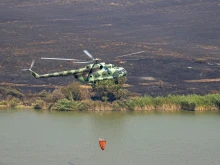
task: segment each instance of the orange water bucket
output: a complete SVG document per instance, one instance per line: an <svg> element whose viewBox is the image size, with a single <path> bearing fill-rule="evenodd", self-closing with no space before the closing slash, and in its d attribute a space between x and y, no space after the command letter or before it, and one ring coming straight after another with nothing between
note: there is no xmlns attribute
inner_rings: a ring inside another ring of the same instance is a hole
<svg viewBox="0 0 220 165"><path fill-rule="evenodd" d="M104 139L99 138L99 144L101 149L104 150L106 145L106 140Z"/></svg>

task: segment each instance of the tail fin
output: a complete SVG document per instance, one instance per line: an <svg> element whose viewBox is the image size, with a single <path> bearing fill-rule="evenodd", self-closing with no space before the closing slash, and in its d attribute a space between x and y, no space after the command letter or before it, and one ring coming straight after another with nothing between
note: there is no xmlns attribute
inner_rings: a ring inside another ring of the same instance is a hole
<svg viewBox="0 0 220 165"><path fill-rule="evenodd" d="M33 71L32 72L32 68L33 66L35 61L33 59L31 65L29 69L22 69L22 71L28 71L36 78L40 78L40 75Z"/></svg>

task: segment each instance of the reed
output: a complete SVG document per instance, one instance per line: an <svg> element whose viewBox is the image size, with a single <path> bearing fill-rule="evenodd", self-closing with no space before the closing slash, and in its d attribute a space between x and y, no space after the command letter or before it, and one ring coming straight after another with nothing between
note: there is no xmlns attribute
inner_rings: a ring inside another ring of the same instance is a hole
<svg viewBox="0 0 220 165"><path fill-rule="evenodd" d="M101 101L97 100L99 101L88 100L84 100L83 103L88 107L87 110L92 111L112 111L113 109L113 105L109 102L105 102Z"/></svg>
<svg viewBox="0 0 220 165"><path fill-rule="evenodd" d="M132 110L152 110L173 111L182 110L197 111L218 110L220 109L220 94L208 94L203 96L197 95L169 95L165 97L160 97L162 96L156 97L149 96L147 95L142 97L138 97L128 100L125 105L127 109Z"/></svg>
<svg viewBox="0 0 220 165"><path fill-rule="evenodd" d="M88 108L86 104L82 102L76 101L71 101L66 99L62 99L58 101L53 105L54 106L50 108L53 110L64 111L74 111L79 110L77 111L87 110Z"/></svg>

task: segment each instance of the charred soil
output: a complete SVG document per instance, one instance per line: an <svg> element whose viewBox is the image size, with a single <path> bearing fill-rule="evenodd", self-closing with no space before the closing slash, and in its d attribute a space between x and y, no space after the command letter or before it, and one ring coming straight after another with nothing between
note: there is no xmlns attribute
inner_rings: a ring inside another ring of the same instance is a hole
<svg viewBox="0 0 220 165"><path fill-rule="evenodd" d="M29 74L21 71L21 69L29 67L32 59L36 60L33 70L40 73L48 73L82 67L82 65L76 65L70 62L41 60L40 57L53 57L76 58L88 60L82 51L85 49L89 50L94 56L102 59L107 63L114 63L115 65L124 67L128 72L127 88L132 91L153 96L172 94L196 94L219 93L220 89L219 81L220 75L220 23L219 19L220 11L220 4L215 0L204 1L198 0L191 1L187 0L182 1L172 0L119 1L103 0L51 0L47 1L41 0L36 1L32 0L2 0L0 3L0 34L1 38L0 45L0 85L10 85L26 91L30 90L38 92L43 89L51 90L58 86L63 86L75 81L73 76L44 79L36 79ZM119 60L115 57L125 54L134 53L132 52L145 51L144 53L124 58Z"/></svg>

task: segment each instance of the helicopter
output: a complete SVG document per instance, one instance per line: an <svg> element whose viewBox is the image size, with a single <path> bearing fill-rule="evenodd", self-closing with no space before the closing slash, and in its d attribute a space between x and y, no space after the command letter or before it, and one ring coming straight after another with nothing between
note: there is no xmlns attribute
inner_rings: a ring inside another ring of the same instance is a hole
<svg viewBox="0 0 220 165"><path fill-rule="evenodd" d="M28 71L36 78L46 78L53 77L68 76L73 75L76 79L82 83L94 84L98 81L109 80L113 79L116 84L118 83L118 79L123 78L127 76L127 72L125 68L116 66L113 64L107 64L104 62L99 62L102 60L98 58L94 58L87 50L83 50L83 52L92 60L88 61L81 61L78 59L57 58L51 58L43 57L40 59L59 60L64 60L75 61L72 63L91 63L82 68L65 71L51 73L43 74L39 74L32 70L35 61L33 60L29 69L21 69L24 71ZM130 55L141 53L145 51L140 51L142 52L131 53L133 54L127 54ZM127 56L128 55L123 55L119 57Z"/></svg>

